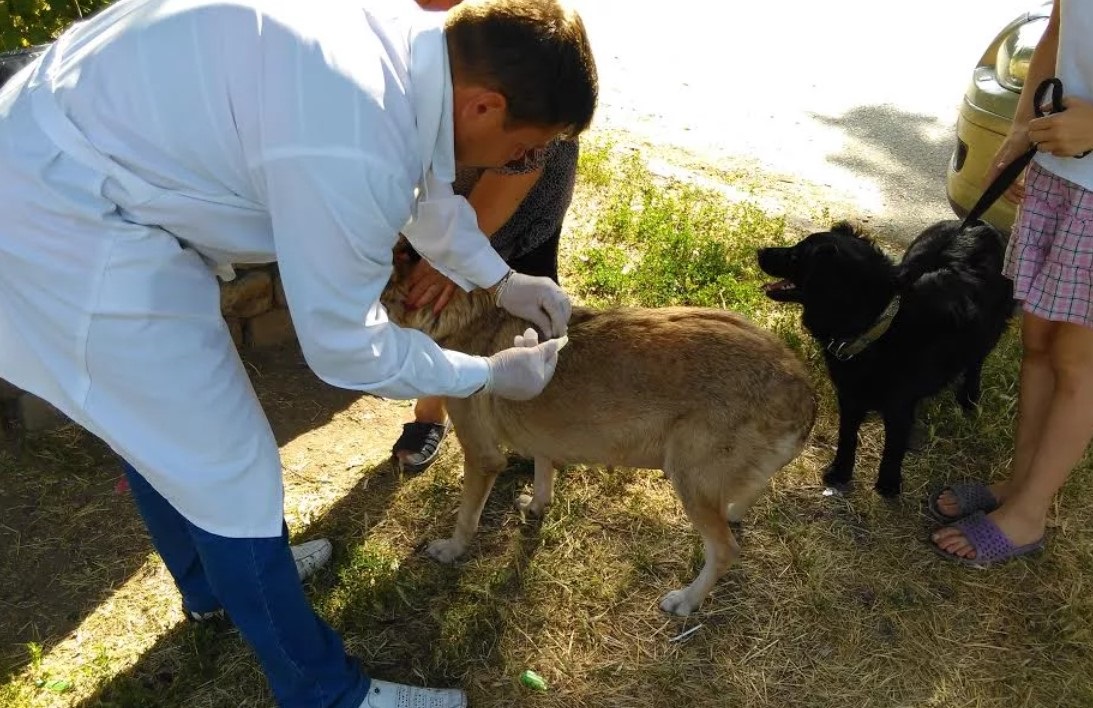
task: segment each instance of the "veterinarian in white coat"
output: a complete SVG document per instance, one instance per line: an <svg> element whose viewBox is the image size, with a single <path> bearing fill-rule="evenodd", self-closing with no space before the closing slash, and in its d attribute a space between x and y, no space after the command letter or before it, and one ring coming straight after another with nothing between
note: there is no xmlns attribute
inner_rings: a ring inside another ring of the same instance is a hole
<svg viewBox="0 0 1093 708"><path fill-rule="evenodd" d="M291 314L309 366L328 383L390 397L467 396L484 389L513 399L537 396L552 374L559 342L482 358L441 350L424 335L390 325L378 300L391 270L391 250L400 229L427 259L465 288L497 286L498 305L563 335L569 312L568 298L550 280L513 275L478 229L473 210L450 190L456 164L499 166L567 131L580 132L590 121L596 98L595 70L580 19L551 0L475 0L439 18L406 4L397 19L342 0L123 0L62 35L46 55L9 81L0 95L0 377L40 396L107 443L124 458L136 501L194 619L225 611L257 653L279 704L297 706L394 706L423 690L368 679L346 656L340 640L308 606L289 553L278 448L220 314L216 273L229 278L232 264L278 261ZM462 691L431 692L429 706L463 706Z"/></svg>

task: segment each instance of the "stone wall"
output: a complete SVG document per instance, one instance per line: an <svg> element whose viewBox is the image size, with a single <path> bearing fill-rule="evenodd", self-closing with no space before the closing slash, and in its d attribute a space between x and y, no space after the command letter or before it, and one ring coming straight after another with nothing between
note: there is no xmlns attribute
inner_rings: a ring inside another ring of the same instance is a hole
<svg viewBox="0 0 1093 708"><path fill-rule="evenodd" d="M237 277L232 281L221 284L221 309L236 346L242 351L273 346L294 341L295 334L285 301L284 293L275 265L253 267L243 266L237 268ZM54 408L44 401L0 379L0 439L17 437L21 432L48 429L65 422Z"/></svg>

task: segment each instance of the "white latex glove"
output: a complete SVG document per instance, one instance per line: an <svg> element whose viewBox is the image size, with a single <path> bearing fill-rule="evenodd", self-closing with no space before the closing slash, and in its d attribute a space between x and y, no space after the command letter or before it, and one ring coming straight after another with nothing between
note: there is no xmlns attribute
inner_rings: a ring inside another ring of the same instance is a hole
<svg viewBox="0 0 1093 708"><path fill-rule="evenodd" d="M547 277L537 277L513 272L501 282L496 295L496 304L510 313L535 324L550 337L560 337L565 335L572 308L568 295L555 283Z"/></svg>
<svg viewBox="0 0 1093 708"><path fill-rule="evenodd" d="M537 346L539 344L538 333L536 330L529 328L523 334L514 336L514 347L521 348L529 348Z"/></svg>
<svg viewBox="0 0 1093 708"><path fill-rule="evenodd" d="M490 377L482 391L507 399L522 401L529 400L540 394L554 375L558 359L558 352L568 343L568 338L552 339L537 345L537 333L531 328L515 338L516 346L501 351L487 358Z"/></svg>

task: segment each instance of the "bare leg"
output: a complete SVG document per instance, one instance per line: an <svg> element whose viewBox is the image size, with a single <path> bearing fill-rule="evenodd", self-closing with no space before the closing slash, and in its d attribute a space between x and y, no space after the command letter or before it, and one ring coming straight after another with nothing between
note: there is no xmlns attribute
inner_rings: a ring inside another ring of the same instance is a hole
<svg viewBox="0 0 1093 708"><path fill-rule="evenodd" d="M1018 485L1027 475L1035 452L1039 445L1055 388L1055 373L1052 367L1050 351L1060 324L1026 313L1022 322L1022 336L1023 352L1020 377L1018 418L1014 457L1010 479L991 485L991 490L997 500L1003 501L1007 498L1009 487ZM947 490L938 498L938 508L944 515L955 516L959 511L955 498Z"/></svg>
<svg viewBox="0 0 1093 708"><path fill-rule="evenodd" d="M534 462L535 471L533 496L521 495L517 501L517 509L535 518L541 517L546 509L552 502L556 470L551 460L543 457L535 457Z"/></svg>
<svg viewBox="0 0 1093 708"><path fill-rule="evenodd" d="M443 397L426 397L416 401L414 412L416 422L423 422L441 424L446 420L446 412Z"/></svg>
<svg viewBox="0 0 1093 708"><path fill-rule="evenodd" d="M1012 479L1005 502L989 516L1015 545L1023 545L1035 542L1043 536L1048 512L1056 494L1083 456L1093 435L1093 329L1071 324L1060 324L1051 345L1049 360L1054 379L1053 392L1036 446L1032 452L1026 474ZM966 558L975 558L975 552L959 530L945 527L934 534L934 539L939 547Z"/></svg>

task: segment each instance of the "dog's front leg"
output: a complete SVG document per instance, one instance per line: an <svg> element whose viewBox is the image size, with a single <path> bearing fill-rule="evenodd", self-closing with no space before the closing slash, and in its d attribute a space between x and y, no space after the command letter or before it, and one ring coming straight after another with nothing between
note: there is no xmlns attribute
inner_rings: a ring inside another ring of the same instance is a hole
<svg viewBox="0 0 1093 708"><path fill-rule="evenodd" d="M481 463L474 457L467 455L465 450L463 493L455 529L452 538L435 541L428 546L427 552L432 558L443 563L450 563L463 554L476 532L482 510L498 474L504 466L504 458L498 454L498 460Z"/></svg>
<svg viewBox="0 0 1093 708"><path fill-rule="evenodd" d="M518 510L535 518L540 518L553 500L553 494L556 472L553 462L548 458L538 456L534 457L534 486L533 497L525 494L519 496L516 505Z"/></svg>
<svg viewBox="0 0 1093 708"><path fill-rule="evenodd" d="M884 448L874 489L883 496L890 498L898 496L901 490L902 464L907 451L910 435L914 420L915 403L903 401L886 406L882 413L885 427L885 439Z"/></svg>
<svg viewBox="0 0 1093 708"><path fill-rule="evenodd" d="M852 478L858 442L858 433L867 412L865 408L849 396L839 396L839 410L840 414L838 443L835 458L823 476L824 485L843 491L848 488Z"/></svg>

